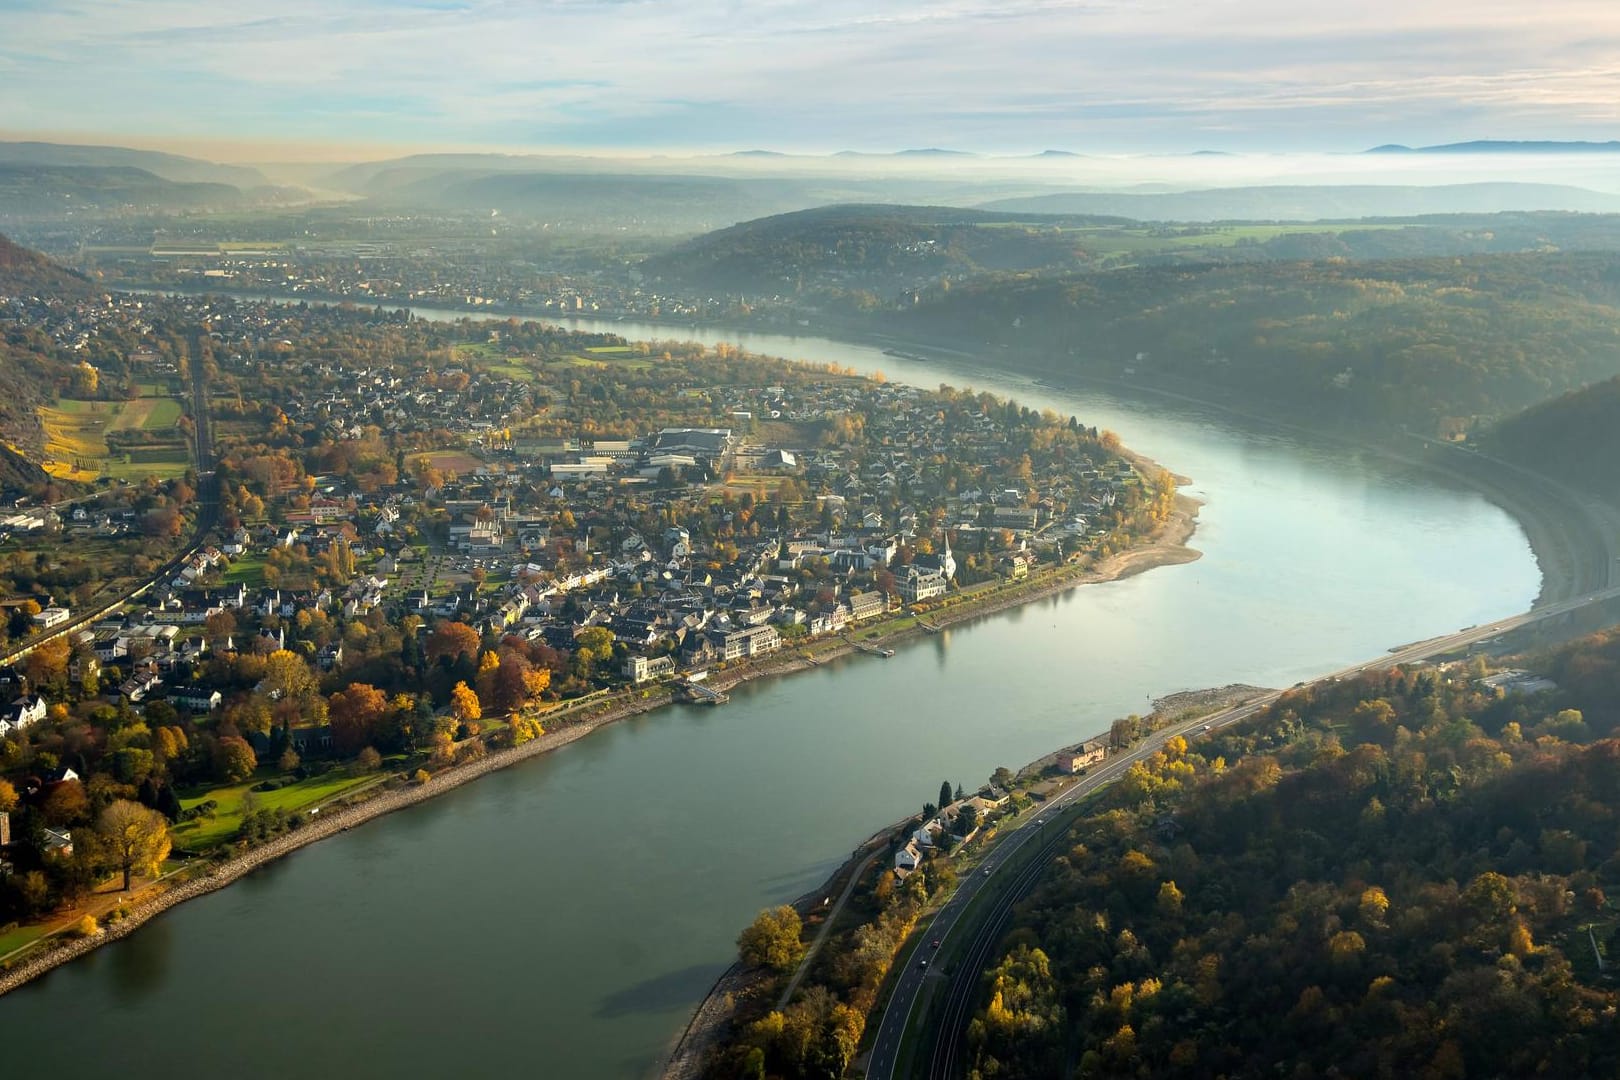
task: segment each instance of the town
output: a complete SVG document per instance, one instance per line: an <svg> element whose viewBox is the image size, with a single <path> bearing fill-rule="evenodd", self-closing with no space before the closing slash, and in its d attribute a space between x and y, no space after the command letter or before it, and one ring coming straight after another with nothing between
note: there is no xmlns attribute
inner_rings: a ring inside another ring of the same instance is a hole
<svg viewBox="0 0 1620 1080"><path fill-rule="evenodd" d="M14 880L32 882L7 893L12 917L37 918L89 893L98 845L74 842L111 802L132 799L167 817L176 849L189 855L253 844L295 828L317 801L391 777L424 778L573 721L575 707L673 680L705 702L725 697L700 688L705 676L851 635L892 617L918 618L965 595L1089 563L1150 535L1171 504L1173 480L1127 461L1112 434L971 390L926 391L840 371L690 345L636 344L522 322L438 324L378 310L285 307L239 300L96 295L76 305L13 298L3 306L94 372L95 399L181 398L196 364L208 384L205 405L189 400L177 426L211 432L212 476L128 477L100 457L77 455L72 467L89 489L14 493L0 523L0 573L14 664L0 671L0 770L12 788ZM94 542L108 551L97 567L73 554Z"/></svg>

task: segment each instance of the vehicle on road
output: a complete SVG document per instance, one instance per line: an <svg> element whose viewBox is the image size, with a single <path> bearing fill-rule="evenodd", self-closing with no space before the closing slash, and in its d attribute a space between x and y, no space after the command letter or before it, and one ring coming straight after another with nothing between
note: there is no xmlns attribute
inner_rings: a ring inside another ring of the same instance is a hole
<svg viewBox="0 0 1620 1080"><path fill-rule="evenodd" d="M988 877L992 875L992 868L986 867L982 872L984 877Z"/></svg>
<svg viewBox="0 0 1620 1080"><path fill-rule="evenodd" d="M919 968L926 968L928 965L928 959L924 956L919 963Z"/></svg>
<svg viewBox="0 0 1620 1080"><path fill-rule="evenodd" d="M940 939L934 939L931 944L931 948L936 950L940 947L941 943Z"/></svg>

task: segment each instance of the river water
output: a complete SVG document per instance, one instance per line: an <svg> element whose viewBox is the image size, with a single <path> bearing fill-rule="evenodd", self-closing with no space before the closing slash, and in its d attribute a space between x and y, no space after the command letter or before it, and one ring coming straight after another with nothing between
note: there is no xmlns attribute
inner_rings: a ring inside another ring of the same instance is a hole
<svg viewBox="0 0 1620 1080"><path fill-rule="evenodd" d="M905 646L889 661L858 655L797 676L738 688L725 708L674 708L610 726L574 744L296 853L0 1000L0 1053L9 1066L47 1068L55 1076L488 1077L645 1078L732 954L735 935L757 910L814 889L863 837L936 796L942 778L971 788L999 765L1016 766L1079 739L1168 692L1240 681L1280 687L1381 653L1389 647L1517 612L1533 602L1540 577L1520 527L1485 500L1341 447L1235 427L1219 414L1046 387L1010 376L888 357L877 350L828 340L578 319L577 325L632 337L730 340L755 351L844 364L922 386L972 384L1118 431L1128 445L1193 480L1185 490L1206 501L1193 543L1203 560L1073 592Z"/></svg>

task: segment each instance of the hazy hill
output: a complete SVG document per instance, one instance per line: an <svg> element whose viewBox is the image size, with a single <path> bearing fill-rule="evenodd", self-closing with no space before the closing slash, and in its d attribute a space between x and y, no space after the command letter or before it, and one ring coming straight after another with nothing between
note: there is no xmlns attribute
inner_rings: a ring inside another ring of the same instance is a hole
<svg viewBox="0 0 1620 1080"><path fill-rule="evenodd" d="M43 255L14 243L0 235L0 297L52 297L67 300L87 299L98 291L93 284L81 275L56 264Z"/></svg>
<svg viewBox="0 0 1620 1080"><path fill-rule="evenodd" d="M1569 484L1593 490L1611 497L1620 495L1620 377L1598 383L1535 406L1504 421L1480 439L1483 448L1491 454L1516 462Z"/></svg>
<svg viewBox="0 0 1620 1080"><path fill-rule="evenodd" d="M1057 219L1030 221L1030 217L951 207L872 205L842 205L799 211L747 222L696 238L646 262L645 272L699 290L753 294L793 294L809 286L888 290L909 282L916 284L947 274L1077 267L1085 260L1079 239L1054 227L1059 220L1069 225L1121 223L1107 219Z"/></svg>
<svg viewBox="0 0 1620 1080"><path fill-rule="evenodd" d="M126 207L167 210L234 207L248 201L238 188L218 182L174 182L142 169L125 166L32 165L0 164L0 217L47 216L87 209L104 210Z"/></svg>
<svg viewBox="0 0 1620 1080"><path fill-rule="evenodd" d="M39 453L42 436L35 408L53 395L58 381L70 375L68 362L56 356L50 339L23 320L7 318L7 298L47 298L70 302L91 298L97 291L87 280L0 236L0 490L24 487L45 479L45 474L29 456Z"/></svg>
<svg viewBox="0 0 1620 1080"><path fill-rule="evenodd" d="M28 141L0 141L0 165L110 167L129 167L139 169L166 180L184 183L226 184L242 190L268 184L262 173L252 167L220 164L174 154L118 147L64 144Z"/></svg>
<svg viewBox="0 0 1620 1080"><path fill-rule="evenodd" d="M1435 145L1414 148L1398 144L1387 144L1372 148L1364 153L1372 154L1572 154L1620 152L1620 141L1593 142L1589 141L1547 141L1476 140L1465 142Z"/></svg>
<svg viewBox="0 0 1620 1080"><path fill-rule="evenodd" d="M920 305L884 316L879 323L901 336L982 347L1002 365L1031 371L1088 373L1147 381L1168 380L1286 412L1300 421L1439 430L1453 419L1502 416L1620 371L1620 255L1576 254L1420 259L1364 263L1324 262L1122 269L1112 273L986 277L926 291Z"/></svg>
<svg viewBox="0 0 1620 1080"><path fill-rule="evenodd" d="M1164 193L1063 193L996 200L980 204L983 209L1026 213L1111 215L1146 221L1308 221L1466 213L1550 210L1596 212L1620 211L1620 196L1570 186L1506 182L1426 186L1382 185L1321 186L1265 186Z"/></svg>

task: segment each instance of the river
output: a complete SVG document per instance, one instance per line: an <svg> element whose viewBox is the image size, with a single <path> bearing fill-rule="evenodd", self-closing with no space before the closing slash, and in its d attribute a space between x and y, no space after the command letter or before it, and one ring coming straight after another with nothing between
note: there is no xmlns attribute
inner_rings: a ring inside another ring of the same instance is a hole
<svg viewBox="0 0 1620 1080"><path fill-rule="evenodd" d="M650 1073L716 975L732 960L735 934L758 910L815 888L864 836L935 797L942 778L971 788L999 765L1016 766L1097 731L1166 692L1239 681L1280 687L1381 653L1389 647L1521 611L1535 599L1540 578L1521 528L1486 500L1333 444L1237 427L1219 414L1048 387L995 372L974 375L841 342L713 330L693 334L769 353L845 364L923 386L972 384L1118 431L1129 446L1192 478L1186 491L1206 501L1193 542L1203 560L1090 587L921 640L887 661L858 655L800 675L739 688L725 708L672 708L608 727L574 744L301 851L221 891L171 910L137 932L0 1000L0 1052L10 1064L59 1076L413 1077L526 1075L641 1080ZM652 339L687 336L667 325L575 321L581 327Z"/></svg>

